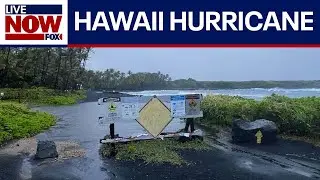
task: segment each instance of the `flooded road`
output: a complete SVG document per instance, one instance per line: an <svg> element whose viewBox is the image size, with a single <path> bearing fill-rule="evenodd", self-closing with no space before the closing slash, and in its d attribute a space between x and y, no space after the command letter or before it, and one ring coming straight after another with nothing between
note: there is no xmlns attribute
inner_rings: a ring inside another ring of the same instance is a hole
<svg viewBox="0 0 320 180"><path fill-rule="evenodd" d="M85 157L69 159L62 162L57 162L39 166L32 166L32 179L60 179L58 178L67 179L78 179L89 180L93 179L98 180L110 179L113 177L113 173L108 171L109 162L103 162L101 159L98 151L100 146L99 140L109 133L109 121L99 121L98 117L104 115L104 109L105 107L97 105L97 102L89 102L72 106L50 107L33 108L36 110L46 111L55 115L59 118L57 124L48 131L40 134L35 137L39 140L68 141L74 141L80 144L80 145L85 151ZM134 120L124 120L115 122L115 133L124 137L147 132ZM175 119L167 126L166 131L174 131L182 128L184 125L180 120Z"/></svg>
<svg viewBox="0 0 320 180"><path fill-rule="evenodd" d="M83 149L84 155L53 161L35 162L28 154L16 155L9 155L4 154L0 155L0 180L23 180L27 179L38 180L42 179L51 180L65 179L80 180L137 179L251 179L304 179L320 179L320 161L308 162L294 162L283 156L264 154L259 151L250 151L244 147L239 147L223 141L219 142L212 141L211 144L215 150L204 153L196 152L184 152L184 156L187 160L194 161L196 165L189 167L174 167L170 165L143 165L132 162L128 162L124 164L101 159L99 152L100 145L99 140L109 133L108 127L109 123L105 121L102 123L97 119L104 114L104 106L98 106L96 102L87 102L71 106L49 107L39 107L34 109L48 112L54 114L59 118L56 125L49 130L36 136L36 140L52 140L60 143L60 145L66 142L73 142L72 146L68 146L64 150L72 148L81 152ZM134 120L115 121L115 132L121 136L128 136L147 132ZM175 131L184 127L184 123L175 118L166 129L166 131ZM37 142L31 139L28 143L31 144Z"/></svg>

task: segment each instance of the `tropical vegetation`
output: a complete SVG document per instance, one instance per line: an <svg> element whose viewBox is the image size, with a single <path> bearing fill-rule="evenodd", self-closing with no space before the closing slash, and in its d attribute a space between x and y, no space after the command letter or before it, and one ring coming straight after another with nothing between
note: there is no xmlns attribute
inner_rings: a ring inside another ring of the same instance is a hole
<svg viewBox="0 0 320 180"><path fill-rule="evenodd" d="M0 145L4 143L14 139L30 137L47 129L51 126L55 124L55 118L54 116L44 112L39 112L30 110L26 105L20 103L6 102L0 102Z"/></svg>
<svg viewBox="0 0 320 180"><path fill-rule="evenodd" d="M260 101L236 96L214 95L205 97L201 105L204 113L204 118L198 120L198 122L209 127L220 126L232 126L232 120L239 118L251 121L258 119L265 119L273 121L277 124L280 134L316 139L320 140L320 97L290 98L274 94L273 95L266 97Z"/></svg>

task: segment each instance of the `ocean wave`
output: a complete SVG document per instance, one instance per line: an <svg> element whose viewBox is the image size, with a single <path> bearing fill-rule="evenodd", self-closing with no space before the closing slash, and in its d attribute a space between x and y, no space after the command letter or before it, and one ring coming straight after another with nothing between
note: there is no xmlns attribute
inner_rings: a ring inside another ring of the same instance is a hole
<svg viewBox="0 0 320 180"><path fill-rule="evenodd" d="M287 96L292 97L316 96L320 96L320 88L296 89L272 88L268 89L259 88L256 88L254 89L242 89L222 90L224 89L216 90L162 90L133 92L128 92L126 93L134 95L153 96L153 95L160 96L183 95L188 94L202 94L203 96L212 95L224 95L239 96L253 98L263 98L263 97L271 95L273 93Z"/></svg>
<svg viewBox="0 0 320 180"><path fill-rule="evenodd" d="M269 88L271 89L266 89L267 91L272 92L288 92L286 93L293 92L303 92L301 91L308 92L320 92L320 88L308 88L296 89L292 89L276 88Z"/></svg>

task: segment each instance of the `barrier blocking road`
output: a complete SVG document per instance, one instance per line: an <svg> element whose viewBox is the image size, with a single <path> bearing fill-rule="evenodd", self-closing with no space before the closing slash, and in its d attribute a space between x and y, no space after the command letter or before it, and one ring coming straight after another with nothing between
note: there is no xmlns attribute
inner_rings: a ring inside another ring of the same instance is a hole
<svg viewBox="0 0 320 180"><path fill-rule="evenodd" d="M132 141L133 139L140 140L154 139L158 138L165 128L171 122L173 118L180 118L192 120L198 117L203 117L203 113L200 108L200 104L202 99L202 94L188 94L186 95L175 95L171 96L167 95L161 96L136 96L132 97L110 98L100 98L97 103L100 105L106 106L106 120L112 120L110 121L125 119L136 120L151 136L140 137L130 138L122 138L118 140L113 140L114 134L114 123L111 123L109 127L110 129L110 135L111 139L107 140L101 139L99 143L123 142ZM160 137L162 138L160 139L180 136L191 138L193 133L194 129L191 128L192 131L190 135L188 132L184 133L170 133ZM186 129L188 129L189 124L186 124Z"/></svg>

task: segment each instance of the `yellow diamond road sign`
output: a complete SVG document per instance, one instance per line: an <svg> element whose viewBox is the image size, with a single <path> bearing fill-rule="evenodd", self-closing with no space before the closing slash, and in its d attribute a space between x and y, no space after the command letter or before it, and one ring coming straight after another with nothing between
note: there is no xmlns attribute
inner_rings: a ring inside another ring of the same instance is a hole
<svg viewBox="0 0 320 180"><path fill-rule="evenodd" d="M137 120L141 126L145 128L153 137L157 137L171 121L172 119L170 110L157 98L153 98L140 110L139 114L139 118Z"/></svg>

